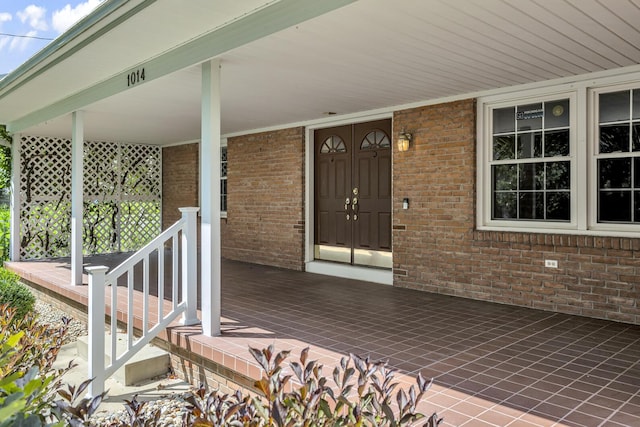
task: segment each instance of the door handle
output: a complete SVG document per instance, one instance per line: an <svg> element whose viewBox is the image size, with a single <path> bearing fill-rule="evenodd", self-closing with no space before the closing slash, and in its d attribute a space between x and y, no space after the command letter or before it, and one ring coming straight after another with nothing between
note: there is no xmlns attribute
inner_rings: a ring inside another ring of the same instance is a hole
<svg viewBox="0 0 640 427"><path fill-rule="evenodd" d="M352 202L353 220L357 222L359 209L358 199L357 197L354 197Z"/></svg>
<svg viewBox="0 0 640 427"><path fill-rule="evenodd" d="M349 206L351 202L349 198L346 198L345 201L344 210L346 214L346 220L349 221L350 219Z"/></svg>

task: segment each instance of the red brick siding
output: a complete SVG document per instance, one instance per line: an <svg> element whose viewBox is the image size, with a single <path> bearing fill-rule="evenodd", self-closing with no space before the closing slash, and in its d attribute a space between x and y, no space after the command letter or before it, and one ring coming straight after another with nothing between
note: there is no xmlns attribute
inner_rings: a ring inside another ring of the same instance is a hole
<svg viewBox="0 0 640 427"><path fill-rule="evenodd" d="M475 103L472 99L396 112L394 116L395 134L404 127L415 135L410 150L404 153L394 151L394 196L393 201L394 223L394 285L427 291L574 314L640 324L640 239L633 239L506 232L475 232L475 125ZM544 259L556 259L560 265L558 269L544 268ZM410 199L410 210L402 210L402 200L405 196Z"/></svg>
<svg viewBox="0 0 640 427"><path fill-rule="evenodd" d="M289 129L230 138L228 142L228 217L223 233L223 257L298 270L303 270L304 261L304 128Z"/></svg>
<svg viewBox="0 0 640 427"><path fill-rule="evenodd" d="M164 230L180 219L181 215L178 208L182 207L199 206L199 189L198 185L199 173L199 144L195 143L162 148L162 227Z"/></svg>

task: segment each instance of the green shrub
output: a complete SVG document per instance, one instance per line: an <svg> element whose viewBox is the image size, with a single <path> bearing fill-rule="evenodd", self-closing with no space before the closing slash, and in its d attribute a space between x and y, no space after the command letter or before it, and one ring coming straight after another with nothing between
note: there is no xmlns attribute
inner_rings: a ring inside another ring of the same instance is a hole
<svg viewBox="0 0 640 427"><path fill-rule="evenodd" d="M20 319L24 318L26 314L32 312L35 302L35 298L31 293L26 286L19 282L19 276L3 268L0 268L0 304L6 304L16 309L15 318Z"/></svg>
<svg viewBox="0 0 640 427"><path fill-rule="evenodd" d="M62 376L75 365L69 364L66 369L52 369L68 329L69 319L64 318L61 326L52 328L48 325L38 323L34 313L28 313L22 318L15 317L17 313L16 309L5 305L0 305L0 427L21 426L37 427L52 426L80 426L89 425L88 420L98 407L105 394L90 398L81 398L90 381L86 381L77 387L69 386L63 387Z"/></svg>

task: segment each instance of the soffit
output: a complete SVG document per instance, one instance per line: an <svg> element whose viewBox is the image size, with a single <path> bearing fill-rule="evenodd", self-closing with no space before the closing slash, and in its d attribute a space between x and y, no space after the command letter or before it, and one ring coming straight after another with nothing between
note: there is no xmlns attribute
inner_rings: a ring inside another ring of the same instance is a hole
<svg viewBox="0 0 640 427"><path fill-rule="evenodd" d="M325 111L347 114L543 81L640 64L639 31L632 23L640 21L640 9L635 2L605 2L594 0L535 0L531 1L465 0L362 0L236 49L222 55L222 129L224 134L319 119ZM87 107L86 138L166 143L198 139L200 131L199 68L194 66ZM31 129L38 133L68 132L70 122L68 116ZM123 42L156 15L152 14L130 23L120 35ZM94 51L96 57L120 55L120 51L103 39L104 45ZM127 46L125 53L135 58L135 49Z"/></svg>

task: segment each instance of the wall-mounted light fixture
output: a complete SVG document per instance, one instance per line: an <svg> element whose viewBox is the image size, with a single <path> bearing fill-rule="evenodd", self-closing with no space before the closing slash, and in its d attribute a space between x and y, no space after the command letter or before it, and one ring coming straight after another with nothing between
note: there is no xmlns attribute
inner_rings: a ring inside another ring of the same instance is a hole
<svg viewBox="0 0 640 427"><path fill-rule="evenodd" d="M412 141L412 134L408 132L406 132L404 128L403 128L401 132L397 141L398 150L401 152L408 151L410 144L411 139Z"/></svg>

